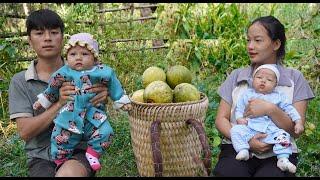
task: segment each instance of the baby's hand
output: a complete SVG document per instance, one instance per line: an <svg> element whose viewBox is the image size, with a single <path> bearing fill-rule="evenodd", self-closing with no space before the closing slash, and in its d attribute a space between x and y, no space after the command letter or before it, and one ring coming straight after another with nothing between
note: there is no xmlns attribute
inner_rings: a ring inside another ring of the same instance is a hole
<svg viewBox="0 0 320 180"><path fill-rule="evenodd" d="M42 106L39 101L36 101L33 105L33 109L36 110L38 110L42 108Z"/></svg>
<svg viewBox="0 0 320 180"><path fill-rule="evenodd" d="M130 111L132 108L132 106L129 102L128 104L125 104L120 108L124 111Z"/></svg>
<svg viewBox="0 0 320 180"><path fill-rule="evenodd" d="M247 125L248 121L247 118L239 118L236 120L237 124L242 124Z"/></svg>
<svg viewBox="0 0 320 180"><path fill-rule="evenodd" d="M301 121L297 121L294 127L295 133L299 135L301 135L304 131L304 127Z"/></svg>

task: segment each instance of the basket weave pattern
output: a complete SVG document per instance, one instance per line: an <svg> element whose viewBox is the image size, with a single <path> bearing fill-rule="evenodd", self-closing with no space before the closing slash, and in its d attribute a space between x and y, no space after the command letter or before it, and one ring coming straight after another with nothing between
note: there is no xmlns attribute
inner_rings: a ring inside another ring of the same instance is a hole
<svg viewBox="0 0 320 180"><path fill-rule="evenodd" d="M138 169L140 176L156 176L154 164L151 137L151 126L154 121L160 121L159 128L160 146L162 165L162 176L202 176L206 170L201 160L201 156L203 152L201 143L195 129L186 123L186 120L193 119L199 122L204 126L204 121L208 105L208 99L202 92L200 101L191 102L160 104L132 102L132 110L129 112L130 130L133 149L135 156Z"/></svg>

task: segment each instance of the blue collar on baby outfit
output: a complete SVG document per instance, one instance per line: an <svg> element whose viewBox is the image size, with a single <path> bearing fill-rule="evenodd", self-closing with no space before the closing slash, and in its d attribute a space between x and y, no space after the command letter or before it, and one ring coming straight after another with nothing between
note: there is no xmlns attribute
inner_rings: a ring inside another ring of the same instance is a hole
<svg viewBox="0 0 320 180"><path fill-rule="evenodd" d="M97 66L92 66L94 67L89 70L80 71L83 73L88 73L92 72L96 70Z"/></svg>
<svg viewBox="0 0 320 180"><path fill-rule="evenodd" d="M97 66L93 66L91 69L87 70L80 71L69 68L71 67L67 65L64 65L68 67L69 71L81 72L82 74L87 73L89 73L95 71L97 68Z"/></svg>

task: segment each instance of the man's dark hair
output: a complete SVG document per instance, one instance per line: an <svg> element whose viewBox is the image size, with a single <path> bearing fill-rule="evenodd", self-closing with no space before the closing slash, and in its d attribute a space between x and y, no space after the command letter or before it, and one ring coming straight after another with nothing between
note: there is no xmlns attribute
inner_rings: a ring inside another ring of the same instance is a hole
<svg viewBox="0 0 320 180"><path fill-rule="evenodd" d="M27 33L29 37L30 35L31 30L38 30L51 29L60 28L60 29L63 35L64 29L64 24L60 16L55 12L51 10L47 9L40 9L42 10L33 11L28 17L26 21Z"/></svg>

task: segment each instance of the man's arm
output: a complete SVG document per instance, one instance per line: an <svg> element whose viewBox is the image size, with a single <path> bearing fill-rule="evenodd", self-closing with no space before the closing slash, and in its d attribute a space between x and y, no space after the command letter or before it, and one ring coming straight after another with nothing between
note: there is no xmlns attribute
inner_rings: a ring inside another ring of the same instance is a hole
<svg viewBox="0 0 320 180"><path fill-rule="evenodd" d="M70 95L75 93L74 90L74 86L69 82L64 82L61 87L59 91L60 92L59 101L55 103L44 112L41 114L37 116L25 118L25 117L16 118L17 125L17 129L20 136L23 140L27 141L36 136L40 133L42 132L49 127L53 120L56 116L59 110L65 105L68 100L73 100L73 99Z"/></svg>
<svg viewBox="0 0 320 180"><path fill-rule="evenodd" d="M38 116L25 118L21 117L22 118L16 118L17 128L19 134L21 138L25 141L27 141L38 135L49 127L53 120L56 116L57 113L62 106L58 103L54 103L53 105L44 112Z"/></svg>

